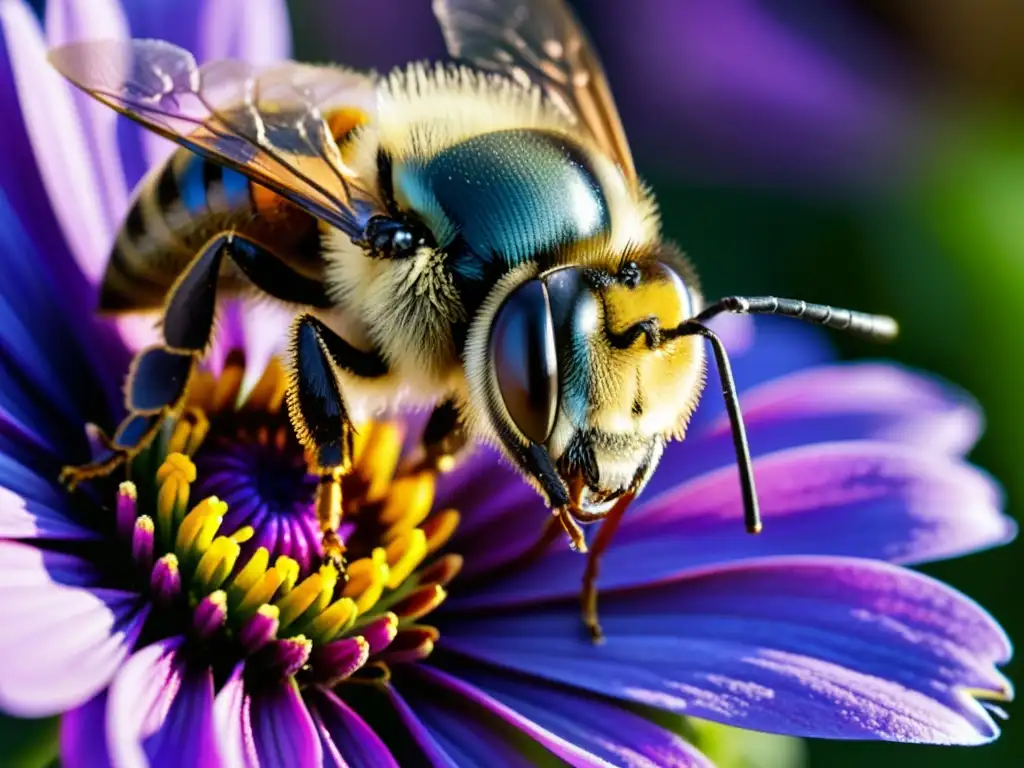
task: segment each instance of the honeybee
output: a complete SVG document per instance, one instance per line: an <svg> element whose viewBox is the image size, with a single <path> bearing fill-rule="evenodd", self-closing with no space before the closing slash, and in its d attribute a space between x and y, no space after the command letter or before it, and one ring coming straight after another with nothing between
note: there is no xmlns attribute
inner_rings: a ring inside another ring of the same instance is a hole
<svg viewBox="0 0 1024 768"><path fill-rule="evenodd" d="M747 529L761 530L750 457L726 350L705 322L722 312L780 314L884 339L897 331L892 319L772 297L731 297L706 304L692 268L662 234L657 202L639 177L600 62L586 34L563 0L433 0L434 11L456 65L413 64L381 77L337 67L286 62L260 70L235 60L198 65L190 52L161 41L84 42L51 51L51 63L80 89L182 146L143 182L112 251L100 291L101 310L123 312L163 307L163 344L139 352L128 374L125 418L107 454L88 466L67 469L69 483L110 471L146 446L168 416L179 410L212 333L216 299L251 288L297 309L291 335L289 412L296 434L323 472L317 502L325 555L342 564L340 481L351 465L353 402L387 405L400 397L435 406L423 438L423 460L444 468L472 441L494 444L546 500L553 514L550 530L564 530L576 551L588 551L581 524L605 520L589 551L582 596L585 625L599 639L596 582L599 559L630 503L652 476L668 440L681 440L703 390L707 340L723 383L741 477Z"/></svg>

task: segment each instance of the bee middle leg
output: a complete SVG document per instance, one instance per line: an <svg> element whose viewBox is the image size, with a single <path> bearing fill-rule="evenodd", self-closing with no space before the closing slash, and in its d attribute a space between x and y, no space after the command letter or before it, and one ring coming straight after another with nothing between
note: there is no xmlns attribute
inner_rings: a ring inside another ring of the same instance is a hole
<svg viewBox="0 0 1024 768"><path fill-rule="evenodd" d="M64 468L60 479L71 488L85 479L105 476L146 448L159 431L165 419L180 409L185 400L191 379L210 342L214 323L218 282L225 254L229 257L258 289L282 301L319 307L329 305L323 284L297 273L260 244L234 232L223 232L213 237L201 248L170 290L165 304L162 324L164 343L140 351L131 364L125 390L125 406L128 413L111 439L105 441L104 449L90 464Z"/></svg>
<svg viewBox="0 0 1024 768"><path fill-rule="evenodd" d="M320 474L315 506L321 531L324 559L333 563L340 573L344 572L344 545L338 533L342 515L342 478L351 471L354 430L342 395L338 373L344 371L365 378L375 378L386 374L389 368L379 354L356 349L311 314L303 313L296 318L291 331L292 356L287 401L289 414L298 439L315 458Z"/></svg>

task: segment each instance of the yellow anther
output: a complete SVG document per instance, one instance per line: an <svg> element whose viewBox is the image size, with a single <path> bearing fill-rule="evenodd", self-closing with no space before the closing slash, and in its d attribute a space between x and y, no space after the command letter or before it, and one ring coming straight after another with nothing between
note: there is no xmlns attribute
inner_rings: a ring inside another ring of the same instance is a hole
<svg viewBox="0 0 1024 768"><path fill-rule="evenodd" d="M223 520L223 516L227 511L227 504L212 495L200 502L184 519L179 527L175 543L175 550L188 562L192 562L192 554L200 555L208 549Z"/></svg>
<svg viewBox="0 0 1024 768"><path fill-rule="evenodd" d="M460 513L452 508L438 513L428 519L422 528L427 537L427 553L431 554L437 551L447 543L455 532L460 522Z"/></svg>
<svg viewBox="0 0 1024 768"><path fill-rule="evenodd" d="M395 423L378 423L372 428L356 461L357 470L366 478L369 484L365 494L366 501L370 503L378 502L385 497L394 476L402 450L402 431Z"/></svg>
<svg viewBox="0 0 1024 768"><path fill-rule="evenodd" d="M174 533L185 516L190 497L190 482L184 472L174 469L166 475L159 488L156 506L156 517L161 540L166 548L173 539Z"/></svg>
<svg viewBox="0 0 1024 768"><path fill-rule="evenodd" d="M232 540L238 543L243 543L249 541L255 534L254 528L250 526L244 526L233 533L230 537Z"/></svg>
<svg viewBox="0 0 1024 768"><path fill-rule="evenodd" d="M338 579L337 569L331 563L326 563L319 568L319 576L321 577L319 593L314 600L294 623L294 630L305 634L307 626L329 606L333 598Z"/></svg>
<svg viewBox="0 0 1024 768"><path fill-rule="evenodd" d="M203 410L199 408L190 408L177 422L168 444L168 452L180 453L189 456L193 456L207 435L210 426Z"/></svg>
<svg viewBox="0 0 1024 768"><path fill-rule="evenodd" d="M182 453L175 452L168 454L164 462L158 470L156 475L158 483L164 482L171 476L177 473L181 474L188 483L195 482L197 475L196 467L190 459Z"/></svg>
<svg viewBox="0 0 1024 768"><path fill-rule="evenodd" d="M275 563L274 569L282 574L282 584L281 589L283 594L289 591L296 585L300 571L299 564L292 558L285 556L279 556Z"/></svg>
<svg viewBox="0 0 1024 768"><path fill-rule="evenodd" d="M429 472L421 472L396 480L391 484L390 491L378 518L382 524L403 531L412 529L425 520L430 511L434 499L435 485L434 475Z"/></svg>
<svg viewBox="0 0 1024 768"><path fill-rule="evenodd" d="M397 588L413 571L420 564L427 554L427 537L421 529L414 529L401 535L392 541L387 547L387 559L390 571L386 586L391 589Z"/></svg>
<svg viewBox="0 0 1024 768"><path fill-rule="evenodd" d="M220 536L215 539L207 550L203 554L196 569L195 578L203 588L204 592L217 589L223 584L233 569L240 554L240 548L237 542L228 537Z"/></svg>
<svg viewBox="0 0 1024 768"><path fill-rule="evenodd" d="M359 612L355 601L347 597L343 597L333 603L311 621L305 633L313 639L315 643L324 644L334 639L353 624Z"/></svg>
<svg viewBox="0 0 1024 768"><path fill-rule="evenodd" d="M343 597L350 597L355 600L358 611L361 615L374 606L380 598L388 580L389 572L387 553L383 548L378 547L374 549L371 557L357 560L349 565L347 571L348 581L343 592Z"/></svg>
<svg viewBox="0 0 1024 768"><path fill-rule="evenodd" d="M239 604L238 611L243 619L248 617L260 607L273 599L282 583L283 573L274 567L263 574L261 578L246 592Z"/></svg>
<svg viewBox="0 0 1024 768"><path fill-rule="evenodd" d="M269 551L264 547L260 547L253 554L234 578L229 589L229 595L233 604L240 603L248 592L255 586L266 571L269 563Z"/></svg>
<svg viewBox="0 0 1024 768"><path fill-rule="evenodd" d="M319 573L309 576L274 604L280 609L280 630L284 630L289 626L311 606L321 591L322 579Z"/></svg>
<svg viewBox="0 0 1024 768"><path fill-rule="evenodd" d="M243 362L236 358L227 362L216 382L211 397L211 410L215 412L234 408L236 403L245 371Z"/></svg>
<svg viewBox="0 0 1024 768"><path fill-rule="evenodd" d="M263 374L252 390L245 402L245 408L265 411L271 413L279 412L287 391L288 383L284 368L277 357L271 359Z"/></svg>
<svg viewBox="0 0 1024 768"><path fill-rule="evenodd" d="M119 493L135 501L137 500L137 489L135 484L131 481L124 481L119 484Z"/></svg>

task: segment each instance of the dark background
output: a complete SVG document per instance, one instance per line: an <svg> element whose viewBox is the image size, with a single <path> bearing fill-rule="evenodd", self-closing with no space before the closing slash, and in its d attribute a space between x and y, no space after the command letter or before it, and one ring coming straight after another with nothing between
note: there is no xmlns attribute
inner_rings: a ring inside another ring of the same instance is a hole
<svg viewBox="0 0 1024 768"><path fill-rule="evenodd" d="M882 350L836 337L843 356L887 356L937 372L975 393L986 411L989 427L972 458L1004 482L1012 515L1024 500L1024 475L1017 469L1024 451L1024 358L1021 354L1024 287L1024 4L1011 0L611 0L577 4L603 56L641 172L660 196L667 228L696 262L709 295L773 293L897 315L904 331L897 344ZM292 0L297 58L384 69L412 59L440 57L443 45L425 0ZM1017 766L1024 764L1024 732L1011 720L999 742L976 750L860 743L810 743L810 766ZM1024 633L1019 554L1011 547L926 568L989 607L1014 637ZM30 726L52 734L52 725Z"/></svg>

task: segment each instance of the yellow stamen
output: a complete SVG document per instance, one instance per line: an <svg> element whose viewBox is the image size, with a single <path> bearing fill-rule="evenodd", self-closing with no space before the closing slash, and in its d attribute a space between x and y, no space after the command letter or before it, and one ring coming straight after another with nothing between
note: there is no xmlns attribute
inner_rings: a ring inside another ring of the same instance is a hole
<svg viewBox="0 0 1024 768"><path fill-rule="evenodd" d="M369 483L365 496L367 502L374 503L383 499L387 493L400 458L402 447L402 431L397 425L390 423L380 423L373 426L357 460L357 466Z"/></svg>
<svg viewBox="0 0 1024 768"><path fill-rule="evenodd" d="M133 501L137 501L138 492L135 483L131 481L124 481L119 484L119 493L128 497Z"/></svg>
<svg viewBox="0 0 1024 768"><path fill-rule="evenodd" d="M244 407L248 409L260 410L271 413L279 412L287 391L288 382L283 366L277 358L273 358L247 398Z"/></svg>
<svg viewBox="0 0 1024 768"><path fill-rule="evenodd" d="M311 607L324 590L324 579L321 573L311 574L283 597L275 603L280 610L280 630L285 630Z"/></svg>
<svg viewBox="0 0 1024 768"><path fill-rule="evenodd" d="M233 569L240 554L240 545L231 538L220 536L215 539L203 554L196 569L195 579L202 585L204 591L218 589L225 581Z"/></svg>
<svg viewBox="0 0 1024 768"><path fill-rule="evenodd" d="M246 592L237 609L243 618L247 618L262 605L271 601L278 592L284 580L286 574L275 566L264 572L259 580Z"/></svg>
<svg viewBox="0 0 1024 768"><path fill-rule="evenodd" d="M169 454L157 473L157 479L159 486L156 508L156 519L160 537L164 547L168 547L174 536L174 531L184 517L188 506L190 494L190 484L196 480L196 468L186 455L176 452Z"/></svg>
<svg viewBox="0 0 1024 768"><path fill-rule="evenodd" d="M227 504L212 495L199 503L184 519L179 527L174 548L185 563L194 563L208 549L220 526L227 511Z"/></svg>
<svg viewBox="0 0 1024 768"><path fill-rule="evenodd" d="M321 581L320 591L316 598L296 621L294 630L307 635L306 627L329 606L333 598L338 579L338 572L332 563L324 563L319 570Z"/></svg>
<svg viewBox="0 0 1024 768"><path fill-rule="evenodd" d="M427 537L421 529L414 529L400 535L387 546L387 559L390 571L386 586L391 589L397 588L413 571L420 564L427 554Z"/></svg>
<svg viewBox="0 0 1024 768"><path fill-rule="evenodd" d="M250 526L244 526L229 536L232 540L240 544L249 541L255 534L254 528Z"/></svg>
<svg viewBox="0 0 1024 768"><path fill-rule="evenodd" d="M189 456L194 455L207 435L210 425L203 410L198 408L190 408L176 423L173 434L168 444L168 451L179 453Z"/></svg>
<svg viewBox="0 0 1024 768"><path fill-rule="evenodd" d="M295 586L300 574L300 568L298 562L291 558L286 556L279 556L275 563L274 568L282 573L282 593L289 591Z"/></svg>
<svg viewBox="0 0 1024 768"><path fill-rule="evenodd" d="M401 531L406 531L415 527L425 520L429 513L433 502L435 487L434 475L429 472L420 472L413 475L397 479L391 485L390 491L381 511L379 517L382 524Z"/></svg>
<svg viewBox="0 0 1024 768"><path fill-rule="evenodd" d="M366 613L380 598L389 578L388 553L382 548L374 548L371 557L358 560L350 564L347 570L348 582L343 592L344 597L354 598L359 614Z"/></svg>
<svg viewBox="0 0 1024 768"><path fill-rule="evenodd" d="M427 553L431 554L437 551L447 543L455 532L460 522L460 514L457 510L449 509L438 513L429 518L421 529L427 536Z"/></svg>
<svg viewBox="0 0 1024 768"><path fill-rule="evenodd" d="M343 597L332 604L310 622L308 629L305 633L316 643L325 644L336 638L353 624L359 612L357 605L351 598Z"/></svg>
<svg viewBox="0 0 1024 768"><path fill-rule="evenodd" d="M447 598L447 591L439 584L434 584L419 588L391 608L400 618L403 623L416 621L434 610Z"/></svg>
<svg viewBox="0 0 1024 768"><path fill-rule="evenodd" d="M225 365L221 374L217 379L211 398L211 408L214 412L234 408L244 375L244 363L235 358Z"/></svg>
<svg viewBox="0 0 1024 768"><path fill-rule="evenodd" d="M269 564L269 551L264 547L259 547L252 555L248 561L234 578L229 589L229 597L232 604L239 604L250 590L254 587L265 573Z"/></svg>

